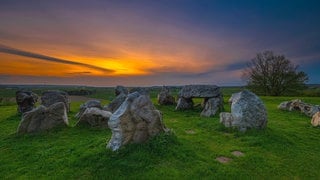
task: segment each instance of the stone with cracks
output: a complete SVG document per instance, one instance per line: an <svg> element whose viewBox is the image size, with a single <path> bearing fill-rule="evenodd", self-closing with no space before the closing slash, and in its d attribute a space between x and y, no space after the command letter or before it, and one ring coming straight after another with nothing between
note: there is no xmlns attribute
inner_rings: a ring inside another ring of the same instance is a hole
<svg viewBox="0 0 320 180"><path fill-rule="evenodd" d="M112 132L112 136L110 140L107 145L107 147L114 151L120 148L120 147L129 143L142 143L146 141L152 137L162 132L167 131L162 121L162 116L161 112L156 109L147 95L142 95L137 92L135 92L128 95L126 99L117 110L117 111L113 113L108 122L109 127Z"/></svg>
<svg viewBox="0 0 320 180"><path fill-rule="evenodd" d="M79 120L76 125L77 126L78 126L82 124L88 125L92 127L97 127L108 128L108 121L112 114L111 112L103 110L99 108L95 107L88 107L90 108L86 108L85 110L79 118Z"/></svg>
<svg viewBox="0 0 320 180"><path fill-rule="evenodd" d="M111 103L103 107L104 110L112 112L112 113L116 111L125 100L127 96L128 92L127 88L126 88L122 86L117 86L115 89L115 93L116 97L117 98L113 99Z"/></svg>
<svg viewBox="0 0 320 180"><path fill-rule="evenodd" d="M204 108L200 115L202 116L209 117L214 116L217 112L223 108L223 104L222 95L218 86L214 85L185 85L180 91L178 95L178 99L177 103L176 110L180 110L189 109L193 108L193 103L192 98L204 98L202 105Z"/></svg>
<svg viewBox="0 0 320 180"><path fill-rule="evenodd" d="M294 99L296 100L287 101L283 102L278 105L278 109L282 110L293 111L299 111L310 117L311 117L316 113L320 111L320 107L319 105L315 105L309 104L304 102L299 99Z"/></svg>
<svg viewBox="0 0 320 180"><path fill-rule="evenodd" d="M312 127L313 126L315 127L320 126L320 111L318 111L318 112L314 114L311 120Z"/></svg>
<svg viewBox="0 0 320 180"><path fill-rule="evenodd" d="M70 101L67 93L62 91L54 90L50 90L42 93L41 100L41 104L47 107L51 106L51 105L56 103L58 102L62 102L64 103L68 113L70 110Z"/></svg>
<svg viewBox="0 0 320 180"><path fill-rule="evenodd" d="M23 114L23 116L18 128L17 133L20 134L31 133L35 133L49 130L53 128L60 127L64 127L68 126L68 119L67 115L66 108L63 102L58 102L48 107L46 107L42 105L37 108Z"/></svg>
<svg viewBox="0 0 320 180"><path fill-rule="evenodd" d="M260 98L253 93L247 90L245 90L233 95L231 98L232 103L231 106L231 114L227 113L220 113L220 122L226 126L226 127L230 127L230 123L232 127L236 127L241 131L246 131L246 130L251 128L258 129L262 129L266 128L267 124L267 114L266 109L263 103Z"/></svg>
<svg viewBox="0 0 320 180"><path fill-rule="evenodd" d="M160 92L157 97L158 103L161 105L171 105L175 104L175 99L170 93L170 91L168 87L163 86Z"/></svg>
<svg viewBox="0 0 320 180"><path fill-rule="evenodd" d="M222 97L220 96L221 98L209 98L204 100L203 105L204 103L204 108L200 115L203 116L207 117L211 117L215 115L220 109L220 112L223 108L222 103L223 105L223 101Z"/></svg>
<svg viewBox="0 0 320 180"><path fill-rule="evenodd" d="M16 94L16 101L18 106L17 109L19 113L24 113L30 111L35 108L35 103L37 102L38 96L34 93L30 91L17 91Z"/></svg>
<svg viewBox="0 0 320 180"><path fill-rule="evenodd" d="M90 100L80 106L80 111L74 116L78 119L80 118L85 111L86 109L94 107L100 109L102 109L101 102L98 100Z"/></svg>

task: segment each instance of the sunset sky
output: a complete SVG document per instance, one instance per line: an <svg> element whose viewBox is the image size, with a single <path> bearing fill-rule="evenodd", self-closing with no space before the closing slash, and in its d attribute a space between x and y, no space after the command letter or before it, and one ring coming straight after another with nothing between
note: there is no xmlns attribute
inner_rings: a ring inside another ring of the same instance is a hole
<svg viewBox="0 0 320 180"><path fill-rule="evenodd" d="M320 83L320 1L304 0L299 1L291 0L191 0L91 0L0 0L0 84L62 84L104 86L124 85L129 86L174 85L195 84L242 85L241 72L247 62L259 52L271 50L278 54L282 54L291 60L309 75L309 83Z"/></svg>

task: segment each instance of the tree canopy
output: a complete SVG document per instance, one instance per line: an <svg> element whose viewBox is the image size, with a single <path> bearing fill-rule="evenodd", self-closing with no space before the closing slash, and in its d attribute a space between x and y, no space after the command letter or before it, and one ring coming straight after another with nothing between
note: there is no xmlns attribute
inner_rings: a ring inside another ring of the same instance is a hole
<svg viewBox="0 0 320 180"><path fill-rule="evenodd" d="M264 51L266 52L258 53L251 61L247 63L247 68L243 72L243 76L247 83L247 87L254 92L258 94L265 95L277 96L290 94L295 93L305 87L305 84L308 80L308 75L302 71L298 71L298 66L294 64L288 59L282 55L276 55L271 51Z"/></svg>

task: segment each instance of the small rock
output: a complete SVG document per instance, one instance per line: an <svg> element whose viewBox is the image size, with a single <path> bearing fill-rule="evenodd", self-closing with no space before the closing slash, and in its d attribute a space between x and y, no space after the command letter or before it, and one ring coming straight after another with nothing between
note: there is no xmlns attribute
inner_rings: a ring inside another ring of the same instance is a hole
<svg viewBox="0 0 320 180"><path fill-rule="evenodd" d="M217 157L216 160L221 163L224 164L226 164L232 161L232 159L227 157L219 156L221 157Z"/></svg>
<svg viewBox="0 0 320 180"><path fill-rule="evenodd" d="M98 100L90 100L85 103L81 105L80 106L80 111L74 116L78 119L80 118L85 111L86 109L94 107L100 109L102 109L101 102Z"/></svg>
<svg viewBox="0 0 320 180"><path fill-rule="evenodd" d="M192 130L186 130L186 132L185 130L186 134L195 134L196 132Z"/></svg>
<svg viewBox="0 0 320 180"><path fill-rule="evenodd" d="M231 154L237 157L238 157L245 156L243 155L245 154L240 151L233 151Z"/></svg>

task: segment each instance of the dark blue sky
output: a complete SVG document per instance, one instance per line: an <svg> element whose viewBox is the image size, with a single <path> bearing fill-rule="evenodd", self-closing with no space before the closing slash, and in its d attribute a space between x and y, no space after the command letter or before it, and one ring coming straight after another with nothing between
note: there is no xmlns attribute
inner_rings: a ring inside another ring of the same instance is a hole
<svg viewBox="0 0 320 180"><path fill-rule="evenodd" d="M57 69L61 69L58 65L43 59L31 59L20 54L10 54L0 51L0 62L4 65L0 69L0 79L5 83L17 82L22 83L70 83L96 85L115 85L115 82L127 85L146 85L212 83L223 85L233 85L242 84L241 78L241 70L247 61L253 58L256 53L271 49L277 54L282 54L300 66L310 77L309 83L320 83L320 30L320 1L293 1L285 0L279 1L267 0L251 1L247 0L237 1L227 0L213 1L196 0L118 1L94 1L74 0L66 1L32 0L26 1L2 0L0 7L0 45L23 52L37 54L36 58L46 56L59 59L59 62L65 62L66 70L59 73L48 73L41 71L41 66L49 66ZM37 61L38 67L24 66L32 69L10 74L15 67L19 69L22 64L32 64ZM111 70L109 74L98 72L97 68L89 70L92 66ZM69 66L78 63L81 67Z"/></svg>

